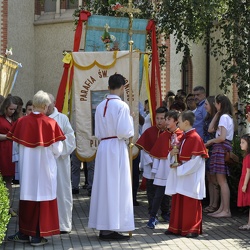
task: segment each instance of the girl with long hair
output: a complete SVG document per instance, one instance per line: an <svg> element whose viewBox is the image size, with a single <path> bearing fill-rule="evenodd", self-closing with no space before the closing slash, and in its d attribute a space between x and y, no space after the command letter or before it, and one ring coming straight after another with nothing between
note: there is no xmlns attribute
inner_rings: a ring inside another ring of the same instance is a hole
<svg viewBox="0 0 250 250"><path fill-rule="evenodd" d="M219 195L219 189L218 185L216 181L215 175L211 175L209 171L210 167L210 158L209 158L207 159L206 160L206 172L207 184L209 195L209 205L203 209L203 212L207 213L211 213L216 211L218 207ZM214 96L210 96L206 98L204 106L207 112L207 114L204 120L203 133L203 139L206 146L207 141L214 138L215 137L215 133L209 133L208 130L209 125L211 122L216 113L216 109L214 103ZM207 146L209 155L211 158L212 150L212 146Z"/></svg>
<svg viewBox="0 0 250 250"><path fill-rule="evenodd" d="M17 118L15 118L14 114L17 108L16 101L14 97L13 96L9 96L7 97L6 97L2 104L0 108L0 173L2 176L6 184L6 186L9 192L10 204L10 212L11 216L16 216L16 213L14 211L11 206L12 202L11 203L12 195L12 180L15 174L15 163L12 162L12 141L8 140L7 141L6 135L9 131Z"/></svg>
<svg viewBox="0 0 250 250"><path fill-rule="evenodd" d="M225 162L225 156L228 151L232 151L232 142L234 134L234 124L232 116L232 105L228 97L224 95L220 94L216 96L214 101L217 112L213 118L209 126L208 130L209 134L215 132L215 138L211 139L207 141L206 146L212 145L212 152L210 160L210 165L209 174L215 176L214 180L216 180L215 185L218 183L220 188L221 198L220 205L217 211L211 213L207 215L218 218L225 217L231 217L230 204L230 192L229 187L227 181L227 175L229 175L229 169Z"/></svg>

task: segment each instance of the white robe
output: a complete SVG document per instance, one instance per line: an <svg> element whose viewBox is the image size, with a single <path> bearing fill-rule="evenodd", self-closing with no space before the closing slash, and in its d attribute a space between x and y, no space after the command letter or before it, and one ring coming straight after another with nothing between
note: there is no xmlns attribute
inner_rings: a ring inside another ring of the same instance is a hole
<svg viewBox="0 0 250 250"><path fill-rule="evenodd" d="M125 102L121 101L119 97L115 95L108 95L108 98L119 98L110 100L108 103L105 117L103 117L106 100L102 101L97 107L95 117L95 135L100 141L97 152L95 163L95 169L90 206L88 227L97 229L98 230L111 230L113 231L122 232L134 230L134 220L133 205L131 181L130 166L129 162L128 147L125 140L133 136L134 134L133 120L130 115L130 111L128 106ZM104 140L100 140L103 138L111 137L116 135L118 138Z"/></svg>
<svg viewBox="0 0 250 250"><path fill-rule="evenodd" d="M48 147L42 147L40 146L33 148L26 147L18 143L19 148L20 186L20 200L39 201L47 201L56 199L57 175L57 168L56 159L61 154L63 147L63 143L60 141L54 143Z"/></svg>
<svg viewBox="0 0 250 250"><path fill-rule="evenodd" d="M72 197L71 176L71 170L70 155L76 147L75 138L74 132L67 116L63 114L58 112L58 110L54 107L54 112L48 117L50 117L57 121L57 122L64 134L66 138L63 142L63 149L61 155L56 159L57 167L57 198L59 219L59 223L60 231L71 231L72 227L72 215L73 201Z"/></svg>
<svg viewBox="0 0 250 250"><path fill-rule="evenodd" d="M166 185L165 194L170 195L176 194L176 193L184 195L196 199L201 200L206 197L205 184L205 159L200 156L193 156L190 160L184 163L176 168L170 168L170 169ZM174 162L173 157L172 157L171 161ZM169 156L170 158L170 153Z"/></svg>
<svg viewBox="0 0 250 250"><path fill-rule="evenodd" d="M154 180L153 184L155 185L162 186L166 186L167 179L170 171L170 159L168 158L164 159L160 159L154 158L153 162L153 166L151 171L154 176Z"/></svg>
<svg viewBox="0 0 250 250"><path fill-rule="evenodd" d="M140 155L141 163L141 167L143 170L143 177L147 179L154 179L154 174L152 174L151 169L152 171L153 159L148 153L147 153L143 150L141 150L141 157Z"/></svg>

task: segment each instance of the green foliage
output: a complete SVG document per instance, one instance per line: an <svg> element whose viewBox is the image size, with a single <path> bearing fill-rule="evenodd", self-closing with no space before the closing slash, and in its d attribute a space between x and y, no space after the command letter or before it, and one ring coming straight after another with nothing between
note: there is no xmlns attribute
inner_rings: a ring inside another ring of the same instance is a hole
<svg viewBox="0 0 250 250"><path fill-rule="evenodd" d="M159 6L159 10L156 15L156 19L162 32L165 32L166 36L174 35L177 46L177 52L189 53L190 47L190 42L196 43L201 40L204 45L209 43L211 54L221 63L223 76L221 80L220 87L226 94L228 91L228 87L234 83L238 86L238 92L242 102L249 100L250 90L249 86L250 82L250 33L249 29L250 19L250 1L242 0L181 0L177 1L173 0L161 0Z"/></svg>
<svg viewBox="0 0 250 250"><path fill-rule="evenodd" d="M9 198L7 188L6 188L2 178L0 174L0 177L0 214L0 244L1 244L5 236L5 231L6 233L8 223L10 218L9 211Z"/></svg>

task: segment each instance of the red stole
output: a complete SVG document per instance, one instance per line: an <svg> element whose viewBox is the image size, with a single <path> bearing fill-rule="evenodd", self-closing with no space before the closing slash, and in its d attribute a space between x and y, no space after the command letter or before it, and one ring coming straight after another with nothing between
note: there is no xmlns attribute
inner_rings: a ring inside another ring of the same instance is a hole
<svg viewBox="0 0 250 250"><path fill-rule="evenodd" d="M63 133L59 126L55 120L41 113L37 114L31 113L30 115L19 118L8 133L7 138L12 140L24 146L32 148L39 146L47 147L54 143L58 141L65 140L66 138Z"/></svg>
<svg viewBox="0 0 250 250"><path fill-rule="evenodd" d="M192 156L200 156L204 158L208 158L208 155L207 150L202 139L198 134L194 128L183 134L182 140L183 138L182 143L180 149L179 160L182 161L186 161L190 160Z"/></svg>
<svg viewBox="0 0 250 250"><path fill-rule="evenodd" d="M171 143L171 136L174 134L176 134L179 141L181 141L182 135L183 137L183 132L178 128L173 132L171 132L168 130L161 134L155 143L150 152L150 155L155 158L162 159L167 158L168 155L172 148Z"/></svg>
<svg viewBox="0 0 250 250"><path fill-rule="evenodd" d="M165 132L166 131L161 131L157 126L153 126L144 131L144 132L141 136L137 141L135 144L138 148L143 149L145 152L150 153L151 148L153 147L156 140L157 140L161 133Z"/></svg>

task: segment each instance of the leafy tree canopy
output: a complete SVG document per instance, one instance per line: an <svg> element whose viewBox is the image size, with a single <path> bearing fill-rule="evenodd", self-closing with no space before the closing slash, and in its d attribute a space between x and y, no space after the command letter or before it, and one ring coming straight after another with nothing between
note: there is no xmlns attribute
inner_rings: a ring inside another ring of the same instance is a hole
<svg viewBox="0 0 250 250"><path fill-rule="evenodd" d="M220 87L227 94L229 85L236 84L241 101L249 100L250 92L250 12L250 0L158 0L154 1L148 0L135 0L133 3L135 7L141 9L141 14L134 15L135 17L153 19L157 22L158 34L164 33L166 38L170 35L174 35L175 40L177 47L177 52L183 52L186 54L190 54L190 46L191 42L197 43L201 41L204 45L209 44L211 54L221 63L223 76L221 80ZM84 6L82 7L91 11L95 14L108 15L123 15L117 12L111 6L117 2L123 5L127 3L127 0L116 1L110 0L93 0L91 1L84 1ZM76 11L75 16L78 16Z"/></svg>

